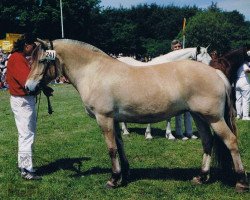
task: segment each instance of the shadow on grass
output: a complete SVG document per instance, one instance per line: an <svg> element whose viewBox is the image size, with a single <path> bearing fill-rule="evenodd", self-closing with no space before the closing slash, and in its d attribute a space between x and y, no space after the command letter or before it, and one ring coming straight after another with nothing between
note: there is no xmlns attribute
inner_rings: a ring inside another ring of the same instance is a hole
<svg viewBox="0 0 250 200"><path fill-rule="evenodd" d="M135 182L139 180L172 180L189 181L199 174L200 170L199 168L175 168L171 169L167 168L131 168L130 171L129 182ZM42 166L37 169L37 173L40 175L52 174L53 173L60 170L69 170L75 172L75 174L69 176L75 178L79 178L85 176L111 173L111 168L92 167L90 170L84 171L81 170L83 162L91 159L88 157L83 158L68 158L56 160L56 161L44 166ZM214 183L212 182L220 181L224 184L233 187L235 184L235 177L232 175L226 175L220 170L216 168L211 168L211 178L209 183ZM248 179L249 181L250 173L247 173Z"/></svg>
<svg viewBox="0 0 250 200"><path fill-rule="evenodd" d="M196 175L199 173L199 169L189 169L179 168L175 169L161 168L133 168L134 169L130 169L129 183L130 182L134 182L138 180L150 179L153 180L163 180L170 179L177 180L181 180L185 181L190 180ZM71 177L79 178L77 177L87 176L95 174L103 174L110 173L111 175L111 169L107 168L105 168L95 167L91 169L84 172L78 172Z"/></svg>
<svg viewBox="0 0 250 200"><path fill-rule="evenodd" d="M81 158L65 158L57 160L54 162L50 163L47 165L42 166L37 168L36 172L38 173L36 174L43 175L51 174L53 173L60 170L69 170L77 173L81 173L82 161L86 161L90 160L90 157L85 157Z"/></svg>
<svg viewBox="0 0 250 200"><path fill-rule="evenodd" d="M152 136L156 138L160 138L165 137L166 131L166 130L158 128L151 128L151 132ZM132 133L137 133L139 135L145 135L146 127L144 128L129 128L129 132ZM193 135L196 135L199 139L199 134L196 130L194 133L193 131ZM172 131L172 133L175 137L176 135L175 131Z"/></svg>
<svg viewBox="0 0 250 200"><path fill-rule="evenodd" d="M171 169L167 168L143 168L145 169L139 168L134 168L130 170L129 183L135 182L139 180L172 180L187 181L191 181L195 176L199 175L201 169L197 168L175 168ZM230 175L224 173L219 169L215 168L211 168L211 175L210 179L208 183L209 184L219 181L221 182L225 185L232 187L234 187L236 183L236 178L234 175L230 174ZM111 175L111 169L107 168L104 168L96 167L87 171L74 174L72 177L77 178L84 176L86 176L96 174L103 174L110 173ZM249 183L250 173L247 173Z"/></svg>

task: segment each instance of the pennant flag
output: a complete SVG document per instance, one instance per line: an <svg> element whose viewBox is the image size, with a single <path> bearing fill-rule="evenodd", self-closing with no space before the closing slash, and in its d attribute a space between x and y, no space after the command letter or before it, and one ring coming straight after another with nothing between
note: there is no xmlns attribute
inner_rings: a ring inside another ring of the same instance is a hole
<svg viewBox="0 0 250 200"><path fill-rule="evenodd" d="M184 18L183 21L183 35L185 35L186 22L186 18Z"/></svg>

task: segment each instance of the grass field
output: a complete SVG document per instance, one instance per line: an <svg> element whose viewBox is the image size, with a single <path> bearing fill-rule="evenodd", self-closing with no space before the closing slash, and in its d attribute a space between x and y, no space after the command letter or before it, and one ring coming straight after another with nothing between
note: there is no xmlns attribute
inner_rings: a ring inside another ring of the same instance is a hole
<svg viewBox="0 0 250 200"><path fill-rule="evenodd" d="M75 89L70 85L57 85L53 87L55 91L52 98L53 114L48 116L46 98L42 95L38 117L38 127L34 153L34 161L38 173L44 177L42 181L23 181L17 169L17 131L14 123L14 119L9 104L9 96L8 91L0 91L0 199L93 199L97 200L114 199L146 199L150 200L159 199L206 199L211 200L250 199L250 193L237 194L234 190L234 186L214 178L211 183L199 186L193 186L190 181L199 171L201 165L202 153L201 140L175 141L166 140L164 136L164 122L153 125L153 140L147 141L143 138L146 125L128 124L132 134L123 137L127 156L130 162L131 172L131 179L128 186L111 190L105 189L105 184L110 176L111 164L103 137L95 120L86 115L80 98ZM250 122L242 121L237 121L240 137L240 147L242 160L249 175L250 169Z"/></svg>

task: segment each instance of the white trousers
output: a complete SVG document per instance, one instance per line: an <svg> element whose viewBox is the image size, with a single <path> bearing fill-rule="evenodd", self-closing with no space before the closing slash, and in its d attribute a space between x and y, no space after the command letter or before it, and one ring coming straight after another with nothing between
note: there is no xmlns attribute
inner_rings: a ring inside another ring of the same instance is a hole
<svg viewBox="0 0 250 200"><path fill-rule="evenodd" d="M192 118L190 112L185 112L184 115L184 122L185 132L187 137L191 137L192 135ZM183 136L182 125L182 114L175 116L175 127L176 135L179 136Z"/></svg>
<svg viewBox="0 0 250 200"><path fill-rule="evenodd" d="M32 172L33 170L32 152L32 148L34 141L36 130L36 121L35 100L35 96L11 96L10 99L11 108L14 114L15 121L18 132L18 167L27 169L27 170Z"/></svg>
<svg viewBox="0 0 250 200"><path fill-rule="evenodd" d="M247 117L249 116L249 112L250 94L250 85L249 80L245 77L241 77L243 78L239 78L236 83L236 105L237 115L241 117Z"/></svg>

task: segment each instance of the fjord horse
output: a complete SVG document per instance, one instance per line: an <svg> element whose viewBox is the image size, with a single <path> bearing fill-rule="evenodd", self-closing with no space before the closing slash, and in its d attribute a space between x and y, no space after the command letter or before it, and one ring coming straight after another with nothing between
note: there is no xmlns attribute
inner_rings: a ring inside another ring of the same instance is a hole
<svg viewBox="0 0 250 200"><path fill-rule="evenodd" d="M131 57L118 57L117 59L120 61L136 67L139 67L152 65L165 63L173 61L188 59L194 60L207 64L208 66L212 59L211 58L207 51L207 48L198 46L199 47L182 49L175 51L173 51L164 55L159 56L155 58L148 62L142 62L138 61ZM148 124L145 133L145 138L147 139L151 139L153 138L151 134L151 124ZM167 120L166 126L166 130L165 135L167 139L170 132L171 134L171 127L170 120ZM123 135L128 135L129 133L126 123L121 122L121 126Z"/></svg>
<svg viewBox="0 0 250 200"><path fill-rule="evenodd" d="M149 123L162 121L168 118L185 111L190 111L196 123L202 142L204 152L201 170L200 174L193 179L193 183L200 184L208 181L211 161L211 154L213 145L211 127L221 139L228 149L233 163L224 160L225 164L233 167L237 175L236 182L236 189L240 191L249 189L248 182L239 152L237 141L234 118L231 114L230 85L223 73L202 63L188 60L172 62L158 65L136 68L112 58L97 48L82 42L64 39L59 39L49 43L45 41L39 40L40 44L36 48L33 53L33 62L31 71L26 82L26 90L33 91L52 80L60 73L67 77L79 93L89 114L94 116L104 135L112 165L112 177L107 181L107 186L113 188L117 187L122 184L127 184L129 172L129 163L126 157L120 132L119 122ZM52 60L46 59L46 49L54 49L56 52L56 59ZM120 159L119 163L118 155Z"/></svg>

